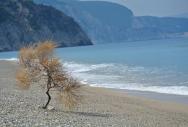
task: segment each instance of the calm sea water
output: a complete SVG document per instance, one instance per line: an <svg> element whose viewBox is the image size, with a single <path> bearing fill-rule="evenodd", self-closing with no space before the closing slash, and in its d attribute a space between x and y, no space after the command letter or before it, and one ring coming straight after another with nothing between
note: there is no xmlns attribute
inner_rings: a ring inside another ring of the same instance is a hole
<svg viewBox="0 0 188 127"><path fill-rule="evenodd" d="M62 61L68 72L77 77L80 81L88 83L93 86L133 90L148 91L163 93L183 95L188 95L188 37L183 39L176 39L148 41L129 42L100 45L89 46L68 48L61 48L56 50L56 53ZM6 59L13 60L17 57L17 52L8 52L6 53L0 53L0 59Z"/></svg>

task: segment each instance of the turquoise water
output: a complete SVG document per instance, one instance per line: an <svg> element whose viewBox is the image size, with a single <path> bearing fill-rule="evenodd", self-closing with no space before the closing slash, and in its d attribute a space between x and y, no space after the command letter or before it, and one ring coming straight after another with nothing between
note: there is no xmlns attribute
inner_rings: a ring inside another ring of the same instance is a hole
<svg viewBox="0 0 188 127"><path fill-rule="evenodd" d="M82 47L64 48L57 49L56 53L61 59L69 73L73 75L83 82L89 83L93 86L106 87L113 88L134 90L147 91L151 91L155 92L173 94L184 95L188 95L188 37L183 39L177 39L146 41L129 42L121 43L114 43L102 45L86 46ZM8 59L17 57L17 52L8 52L6 53L0 53L0 59Z"/></svg>

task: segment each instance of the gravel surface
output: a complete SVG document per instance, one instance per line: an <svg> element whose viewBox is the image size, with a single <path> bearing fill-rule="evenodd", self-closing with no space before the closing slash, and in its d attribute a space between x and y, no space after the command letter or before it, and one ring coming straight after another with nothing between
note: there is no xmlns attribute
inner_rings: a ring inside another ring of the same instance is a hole
<svg viewBox="0 0 188 127"><path fill-rule="evenodd" d="M132 97L121 91L99 88L95 88L87 87L83 88L84 99L82 103L78 105L75 109L69 110L64 107L54 98L50 105L54 107L54 110L45 110L40 107L45 103L47 98L43 90L39 87L34 85L30 90L26 91L20 90L16 85L15 77L16 67L17 67L15 63L11 62L0 61L0 126L31 127L29 126L44 127L188 127L188 106L172 103L167 103L155 101L137 97Z"/></svg>

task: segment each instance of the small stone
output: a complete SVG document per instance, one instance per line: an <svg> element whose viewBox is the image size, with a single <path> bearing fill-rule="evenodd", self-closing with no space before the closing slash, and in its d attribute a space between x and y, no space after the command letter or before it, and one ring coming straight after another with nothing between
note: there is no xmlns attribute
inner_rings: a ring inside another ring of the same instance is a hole
<svg viewBox="0 0 188 127"><path fill-rule="evenodd" d="M56 109L52 106L48 106L47 109L50 110L50 111Z"/></svg>
<svg viewBox="0 0 188 127"><path fill-rule="evenodd" d="M24 101L20 101L20 104L24 104Z"/></svg>

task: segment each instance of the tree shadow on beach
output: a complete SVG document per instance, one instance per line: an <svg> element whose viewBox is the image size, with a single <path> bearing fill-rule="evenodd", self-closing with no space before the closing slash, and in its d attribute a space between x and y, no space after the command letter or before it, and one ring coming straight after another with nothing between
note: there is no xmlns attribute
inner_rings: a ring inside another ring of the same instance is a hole
<svg viewBox="0 0 188 127"><path fill-rule="evenodd" d="M112 116L113 115L109 114L103 113L105 114L100 113L86 112L80 112L68 111L64 111L65 113L69 113L78 115L87 116L100 117L107 117L108 118Z"/></svg>

